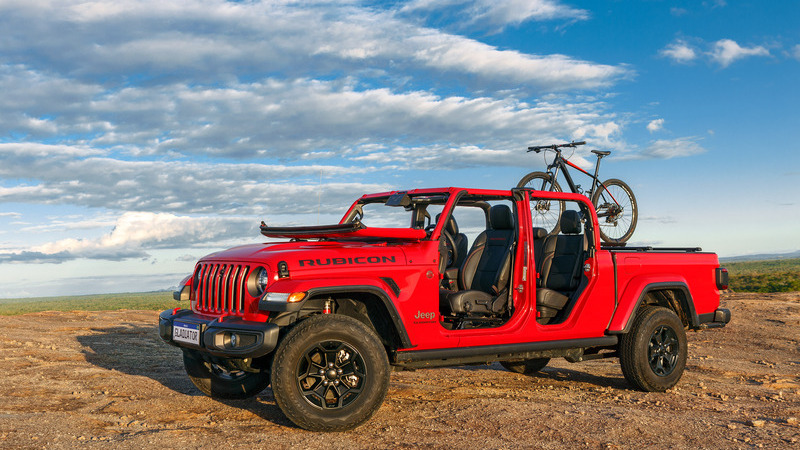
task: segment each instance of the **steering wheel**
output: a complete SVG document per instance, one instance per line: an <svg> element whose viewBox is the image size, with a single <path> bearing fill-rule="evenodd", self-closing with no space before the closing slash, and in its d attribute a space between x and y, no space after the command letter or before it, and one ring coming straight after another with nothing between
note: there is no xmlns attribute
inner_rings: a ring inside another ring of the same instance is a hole
<svg viewBox="0 0 800 450"><path fill-rule="evenodd" d="M444 238L444 241L447 252L447 263L446 267L452 266L458 259L458 252L454 237L446 230L442 230L442 238Z"/></svg>

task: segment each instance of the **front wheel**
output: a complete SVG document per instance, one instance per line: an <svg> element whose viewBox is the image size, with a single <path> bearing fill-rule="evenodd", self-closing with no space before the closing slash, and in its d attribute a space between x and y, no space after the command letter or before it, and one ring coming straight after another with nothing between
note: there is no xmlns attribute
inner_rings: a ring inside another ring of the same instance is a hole
<svg viewBox="0 0 800 450"><path fill-rule="evenodd" d="M272 380L273 392L276 402L287 417L298 426L311 431L342 431L354 428L369 419L379 408L388 390L390 371L386 350L373 330L361 322L351 317L332 314L313 316L302 321L290 330L278 346L272 366Z"/></svg>
<svg viewBox="0 0 800 450"><path fill-rule="evenodd" d="M682 322L672 310L662 307L645 305L638 310L630 331L621 337L619 348L621 370L627 381L640 390L651 392L663 392L677 384L685 368L688 351L685 330Z"/></svg>
<svg viewBox="0 0 800 450"><path fill-rule="evenodd" d="M565 209L565 201L546 199L533 199L531 202L531 208L532 222L533 226L545 229L548 234L558 234L560 229L559 222L562 213ZM549 174L545 172L531 172L522 178L517 185L518 188L528 188L536 190L551 192L563 192L557 181Z"/></svg>
<svg viewBox="0 0 800 450"><path fill-rule="evenodd" d="M263 370L259 372L250 372L232 368L219 364L206 361L197 351L183 349L183 359L186 372L195 386L205 394L211 397L221 399L243 399L253 397L265 389L269 384L269 373Z"/></svg>
<svg viewBox="0 0 800 450"><path fill-rule="evenodd" d="M638 218L638 209L635 197L630 187L622 181L617 179L609 179L602 184L593 195L592 202L597 212L600 236L602 240L611 244L621 244L627 241L632 235L636 227Z"/></svg>

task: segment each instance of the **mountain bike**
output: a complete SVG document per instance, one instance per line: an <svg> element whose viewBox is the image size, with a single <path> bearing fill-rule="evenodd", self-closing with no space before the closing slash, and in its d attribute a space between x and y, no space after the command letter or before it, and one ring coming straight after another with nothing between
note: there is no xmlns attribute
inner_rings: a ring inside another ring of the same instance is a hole
<svg viewBox="0 0 800 450"><path fill-rule="evenodd" d="M553 151L555 155L553 162L548 165L546 172L532 172L524 176L516 187L548 191L563 192L557 180L559 172L563 173L571 192L583 194L590 198L597 212L602 240L613 245L623 245L632 235L637 224L638 214L637 204L633 193L629 186L621 180L611 178L601 183L598 177L600 160L609 155L610 151L591 150L598 157L593 175L571 162L562 155L562 148L575 148L586 143L585 141L560 144L527 147L529 152ZM559 230L559 220L565 208L565 202L556 200L537 200L532 209L533 225L547 230L549 234L556 234ZM592 185L587 193L580 186L575 184L569 172L568 167L578 170L592 179Z"/></svg>

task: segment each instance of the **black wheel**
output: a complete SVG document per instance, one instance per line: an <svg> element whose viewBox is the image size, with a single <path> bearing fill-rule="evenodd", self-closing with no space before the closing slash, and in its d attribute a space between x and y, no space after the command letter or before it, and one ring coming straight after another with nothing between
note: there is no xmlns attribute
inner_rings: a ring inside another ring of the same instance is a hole
<svg viewBox="0 0 800 450"><path fill-rule="evenodd" d="M195 386L205 394L211 397L221 399L243 399L253 397L265 389L269 384L269 375L268 371L250 372L241 370L206 361L197 351L183 349L183 359L186 372Z"/></svg>
<svg viewBox="0 0 800 450"><path fill-rule="evenodd" d="M551 358L537 358L521 361L501 361L500 364L506 369L512 372L523 374L532 374L541 371L549 362Z"/></svg>
<svg viewBox="0 0 800 450"><path fill-rule="evenodd" d="M633 192L627 184L617 179L609 179L604 182L593 195L592 202L597 212L601 239L609 243L618 244L626 242L632 235L636 227L638 218L638 208Z"/></svg>
<svg viewBox="0 0 800 450"><path fill-rule="evenodd" d="M341 431L351 429L365 422L378 410L384 399L389 386L390 370L386 351L373 330L354 318L333 314L315 316L301 322L289 331L279 345L275 354L271 379L276 402L287 417L298 426L311 431Z"/></svg>
<svg viewBox="0 0 800 450"><path fill-rule="evenodd" d="M647 305L640 308L635 317L631 330L622 336L619 349L622 372L628 382L643 391L665 391L675 385L681 377L686 364L687 354L687 342L683 323L673 311L667 308Z"/></svg>
<svg viewBox="0 0 800 450"><path fill-rule="evenodd" d="M531 200L531 208L532 222L534 227L544 228L548 234L556 234L560 231L559 222L562 213L565 209L565 202L554 200ZM522 178L517 185L517 187L553 192L563 192L557 180L553 180L550 174L543 172L531 172Z"/></svg>

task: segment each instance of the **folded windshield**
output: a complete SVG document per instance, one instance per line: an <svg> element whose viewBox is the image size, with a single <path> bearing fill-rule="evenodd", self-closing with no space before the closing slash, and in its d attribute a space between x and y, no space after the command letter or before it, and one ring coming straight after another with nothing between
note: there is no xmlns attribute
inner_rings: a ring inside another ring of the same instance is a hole
<svg viewBox="0 0 800 450"><path fill-rule="evenodd" d="M449 194L423 195L412 195L402 192L386 197L380 197L361 200L345 222L352 222L357 221L368 227L389 228L404 228L425 229L435 225L438 216L442 211L449 197Z"/></svg>

